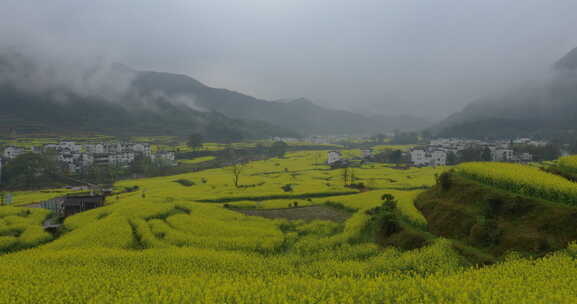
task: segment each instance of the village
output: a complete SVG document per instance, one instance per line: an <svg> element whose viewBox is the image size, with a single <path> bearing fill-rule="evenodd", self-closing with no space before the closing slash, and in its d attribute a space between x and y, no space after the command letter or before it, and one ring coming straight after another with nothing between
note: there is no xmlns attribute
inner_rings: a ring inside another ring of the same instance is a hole
<svg viewBox="0 0 577 304"><path fill-rule="evenodd" d="M25 153L32 153L50 155L68 172L74 174L92 166L126 167L135 161L139 156L165 166L171 166L175 165L175 153L172 151L158 151L153 153L150 143L143 143L123 142L117 141L96 143L78 144L73 141L62 141L56 144L46 144L42 146L32 146L27 148L12 146L7 146L0 154L0 177L2 170L2 165Z"/></svg>
<svg viewBox="0 0 577 304"><path fill-rule="evenodd" d="M500 162L507 162L526 163L534 161L534 155L528 152L516 152L514 147L528 147L541 148L547 146L549 142L533 140L528 138L513 139L515 140L486 141L467 139L432 139L428 145L421 145L410 148L408 151L403 151L399 159L405 164L417 167L455 165L466 151L471 151L478 154L478 160ZM349 165L355 159L345 158L339 151L334 150L328 152L327 164L334 168L344 167ZM362 156L355 160L370 161L375 159L375 152L370 149L361 149Z"/></svg>

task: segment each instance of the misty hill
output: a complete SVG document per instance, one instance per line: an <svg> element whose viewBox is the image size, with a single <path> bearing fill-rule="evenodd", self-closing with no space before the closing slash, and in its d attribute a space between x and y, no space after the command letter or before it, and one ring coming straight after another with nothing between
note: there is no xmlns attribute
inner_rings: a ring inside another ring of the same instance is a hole
<svg viewBox="0 0 577 304"><path fill-rule="evenodd" d="M454 114L435 127L439 135L445 137L503 137L526 136L546 136L569 130L577 129L575 122L577 115L577 47L555 63L551 75L547 75L547 80L520 88L510 90L506 93L493 96L488 96L470 104L462 111Z"/></svg>
<svg viewBox="0 0 577 304"><path fill-rule="evenodd" d="M4 50L0 56L0 134L14 130L20 133L46 133L69 134L101 133L116 135L188 135L194 132L203 134L207 139L223 141L274 136L298 136L295 132L278 127L262 121L253 121L231 118L220 113L200 111L182 101L173 99L161 94L142 95L132 88L137 73L119 64L110 65L96 64L81 67L77 63L57 62L38 59L15 50Z"/></svg>
<svg viewBox="0 0 577 304"><path fill-rule="evenodd" d="M134 82L134 86L142 96L161 93L170 97L209 111L215 111L235 118L253 120L261 120L288 129L294 130L302 134L368 134L396 129L418 129L428 127L429 123L418 118L404 116L394 117L375 116L371 117L346 111L329 109L317 105L306 99L302 98L289 101L267 101L229 90L209 87L190 77L183 75L148 71L150 72L139 72Z"/></svg>
<svg viewBox="0 0 577 304"><path fill-rule="evenodd" d="M150 101L145 105L133 103L128 105L75 95L68 93L66 101L62 102L54 101L53 95L28 93L21 90L6 86L1 86L0 93L0 132L14 129L20 133L46 133L71 134L100 133L118 135L188 135L194 132L200 133L212 140L236 140L246 138L258 138L270 136L294 136L295 133L263 122L232 119L216 112L204 112L196 111L185 105L179 105L161 98ZM53 94L63 94L61 91Z"/></svg>
<svg viewBox="0 0 577 304"><path fill-rule="evenodd" d="M209 87L189 76L151 71L136 71L118 64L89 63L48 60L22 53L18 50L3 50L0 56L0 134L12 129L25 133L51 132L56 133L87 133L95 132L118 135L148 134L153 135L186 135L196 131L214 140L284 136L296 137L309 134L370 134L396 129L419 129L429 126L428 122L408 116L391 117L362 115L346 111L329 109L319 106L304 98L288 101L267 101L229 90Z"/></svg>

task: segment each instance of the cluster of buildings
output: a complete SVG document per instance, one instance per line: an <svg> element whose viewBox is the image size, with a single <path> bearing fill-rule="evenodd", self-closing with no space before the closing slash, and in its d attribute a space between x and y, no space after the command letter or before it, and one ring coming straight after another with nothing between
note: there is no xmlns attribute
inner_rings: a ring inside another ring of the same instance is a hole
<svg viewBox="0 0 577 304"><path fill-rule="evenodd" d="M416 147L409 150L410 163L415 166L442 166L447 165L448 156L452 153L457 156L466 149L474 148L480 151L487 151L487 160L503 162L531 162L534 156L529 153L516 153L513 149L513 145L529 145L541 147L547 145L547 142L541 141L537 141L526 138L522 138L513 140L488 142L477 140L453 139L439 139L431 140L430 145Z"/></svg>
<svg viewBox="0 0 577 304"><path fill-rule="evenodd" d="M341 152L334 150L328 152L327 159L327 164L333 168L337 168L349 166L353 161L360 161L369 159L372 155L373 151L369 149L364 149L366 150L361 150L361 157L357 157L353 159L344 158Z"/></svg>
<svg viewBox="0 0 577 304"><path fill-rule="evenodd" d="M175 162L175 154L171 151L160 151L153 154L150 143L115 142L80 144L70 141L63 141L57 144L47 144L41 147L33 146L28 149L12 146L6 147L2 152L0 159L0 173L2 166L2 161L9 161L26 152L39 153L50 153L54 154L57 161L66 169L73 173L79 172L83 169L96 165L121 167L125 167L129 165L140 155L153 161L167 165L173 165Z"/></svg>
<svg viewBox="0 0 577 304"><path fill-rule="evenodd" d="M519 145L526 145L540 147L546 146L549 143L542 141L537 141L525 138L512 140L488 142L478 140L456 139L439 139L431 140L429 144L421 146L415 147L403 153L403 158L412 165L420 167L425 166L443 166L447 165L451 154L455 157L457 162L462 152L468 149L473 149L481 153L486 161L510 162L519 162L524 163L533 161L533 155L529 153L516 153L512 146ZM328 151L327 164L334 168L348 166L353 159L343 158L343 155L338 151ZM361 160L371 160L372 150L361 150L361 157L355 158Z"/></svg>

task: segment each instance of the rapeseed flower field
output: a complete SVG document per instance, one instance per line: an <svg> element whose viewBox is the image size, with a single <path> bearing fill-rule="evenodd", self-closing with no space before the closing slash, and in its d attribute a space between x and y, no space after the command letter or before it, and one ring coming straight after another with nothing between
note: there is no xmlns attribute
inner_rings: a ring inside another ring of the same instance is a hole
<svg viewBox="0 0 577 304"><path fill-rule="evenodd" d="M423 248L407 251L381 247L364 236L370 217L366 211L382 204L383 194L392 194L402 215L411 222L426 227L426 220L413 204L415 197L436 182L436 176L447 168L415 168L400 170L381 164L367 164L354 169L355 183L365 183L364 190L344 186L341 169L331 170L318 159L324 151L293 152L282 158L251 162L242 169L239 188L235 188L229 167L173 176L121 181L114 186L118 189L137 186L139 190L109 198L106 206L66 218L62 236L50 241L43 237L41 224L49 213L39 209L0 206L0 245L16 240L4 239L13 230L11 237L34 248L0 255L0 303L574 303L577 299L577 244L540 259L524 259L513 254L503 262L482 268L471 265L457 252L450 240L438 238ZM354 211L344 223L317 220L308 222L248 216L235 211L233 207L260 209L287 208L296 201L299 206L323 205L330 202ZM478 169L468 165L457 168L470 177L488 179L488 175L469 170ZM491 169L500 186L513 179L497 169ZM189 180L194 184L184 185L177 180ZM518 182L530 183L521 178Z"/></svg>
<svg viewBox="0 0 577 304"><path fill-rule="evenodd" d="M547 200L573 205L577 205L577 187L574 183L560 176L545 172L536 167L517 164L488 162L462 163L455 169L459 174L486 184L523 195L536 197Z"/></svg>

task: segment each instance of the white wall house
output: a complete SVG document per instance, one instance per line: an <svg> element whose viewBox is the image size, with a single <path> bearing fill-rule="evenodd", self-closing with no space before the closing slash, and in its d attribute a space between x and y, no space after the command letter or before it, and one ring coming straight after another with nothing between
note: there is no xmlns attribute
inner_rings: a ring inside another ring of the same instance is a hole
<svg viewBox="0 0 577 304"><path fill-rule="evenodd" d="M8 146L10 147L5 148L3 155L4 158L9 159L13 159L17 157L21 154L24 153L24 149L12 146Z"/></svg>
<svg viewBox="0 0 577 304"><path fill-rule="evenodd" d="M514 155L514 151L512 149L508 149L498 148L499 149L495 149L492 153L492 157L494 161L497 161L504 162L513 160Z"/></svg>
<svg viewBox="0 0 577 304"><path fill-rule="evenodd" d="M75 144L75 142L69 141L63 141L59 143L58 148L58 149L65 150L69 150L73 152L74 153L80 153L81 151L82 146L80 145Z"/></svg>
<svg viewBox="0 0 577 304"><path fill-rule="evenodd" d="M342 159L342 155L340 152L336 151L329 151L328 154L327 164L330 165L339 161Z"/></svg>
<svg viewBox="0 0 577 304"><path fill-rule="evenodd" d="M151 155L151 148L150 144L146 143L136 143L132 145L132 151L135 153L139 153L146 157L150 157Z"/></svg>
<svg viewBox="0 0 577 304"><path fill-rule="evenodd" d="M410 153L410 156L412 164L416 166L425 166L430 164L429 160L427 157L427 152L423 149L411 149L409 153Z"/></svg>
<svg viewBox="0 0 577 304"><path fill-rule="evenodd" d="M105 148L104 144L100 143L95 143L97 144L88 144L84 146L86 150L86 152L93 154L98 154L105 153Z"/></svg>
<svg viewBox="0 0 577 304"><path fill-rule="evenodd" d="M108 156L109 164L111 165L118 166L122 166L127 165L133 162L135 158L135 154L131 152L127 152L125 153L121 153L111 154Z"/></svg>
<svg viewBox="0 0 577 304"><path fill-rule="evenodd" d="M92 154L86 153L82 153L80 158L79 161L82 167L86 168L87 167L91 166L94 162L94 157Z"/></svg>
<svg viewBox="0 0 577 304"><path fill-rule="evenodd" d="M364 150L361 150L362 156L364 158L369 158L372 154L372 150L368 149Z"/></svg>
<svg viewBox="0 0 577 304"><path fill-rule="evenodd" d="M447 152L440 150L427 151L426 149L418 148L417 149L413 149L409 152L412 164L415 166L445 166L447 162Z"/></svg>
<svg viewBox="0 0 577 304"><path fill-rule="evenodd" d="M430 164L433 166L446 166L447 162L447 154L445 151L439 150L435 150L437 151L433 151L430 155Z"/></svg>
<svg viewBox="0 0 577 304"><path fill-rule="evenodd" d="M533 161L533 155L529 153L521 153L519 156L519 160L522 162L529 162Z"/></svg>
<svg viewBox="0 0 577 304"><path fill-rule="evenodd" d="M46 152L49 150L58 150L59 146L58 144L45 144L43 147L43 151Z"/></svg>
<svg viewBox="0 0 577 304"><path fill-rule="evenodd" d="M162 151L151 155L151 160L161 164L168 165L176 166L178 164L175 160L175 153L171 151Z"/></svg>

